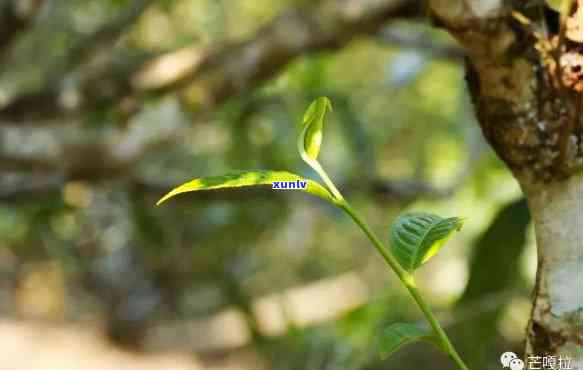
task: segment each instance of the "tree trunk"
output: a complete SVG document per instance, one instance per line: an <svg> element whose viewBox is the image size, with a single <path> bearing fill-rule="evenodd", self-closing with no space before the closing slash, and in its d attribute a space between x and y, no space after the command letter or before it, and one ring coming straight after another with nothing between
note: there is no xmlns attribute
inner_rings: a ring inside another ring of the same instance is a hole
<svg viewBox="0 0 583 370"><path fill-rule="evenodd" d="M571 365L575 369L583 369L583 206L583 176L579 175L562 182L524 187L525 191L528 195L529 203L535 224L538 253L538 267L532 314L528 329L527 342L527 354L542 356L551 355L568 357L572 359Z"/></svg>
<svg viewBox="0 0 583 370"><path fill-rule="evenodd" d="M467 56L467 80L479 123L487 140L517 178L526 196L534 219L538 253L538 271L531 318L527 332L526 364L531 356L540 356L536 365L529 368L542 369L541 356L570 358L570 363L563 362L562 367L583 370L583 206L583 175L578 175L583 163L583 126L580 119L583 96L573 85L567 86L561 80L573 70L561 68L559 72L548 65L554 60L541 51L539 39L509 11L514 10L533 17L532 6L528 1L514 3L516 9L509 9L498 0L430 0L431 15L459 41ZM572 45L561 53L569 51L583 61L583 45ZM544 17L553 17L548 24L557 24L558 14L547 10ZM583 64L578 64L578 72L583 68Z"/></svg>

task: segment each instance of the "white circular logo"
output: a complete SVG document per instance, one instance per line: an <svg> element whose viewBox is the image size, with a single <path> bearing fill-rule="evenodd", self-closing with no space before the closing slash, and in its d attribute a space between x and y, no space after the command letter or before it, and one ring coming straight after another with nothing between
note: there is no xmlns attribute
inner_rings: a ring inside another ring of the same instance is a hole
<svg viewBox="0 0 583 370"><path fill-rule="evenodd" d="M500 360L504 368L510 367L511 363L511 361L518 358L516 354L512 352L506 352L501 355ZM516 370L513 368L511 368L511 370ZM524 364L521 366L524 367Z"/></svg>
<svg viewBox="0 0 583 370"><path fill-rule="evenodd" d="M524 362L520 359L516 358L510 361L510 369L513 370L523 370L525 365L524 366Z"/></svg>

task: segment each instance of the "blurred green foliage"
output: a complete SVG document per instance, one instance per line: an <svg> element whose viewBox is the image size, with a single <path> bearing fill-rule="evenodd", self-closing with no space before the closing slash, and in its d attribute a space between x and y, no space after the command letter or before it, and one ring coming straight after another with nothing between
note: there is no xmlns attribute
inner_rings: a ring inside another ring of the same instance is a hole
<svg viewBox="0 0 583 370"><path fill-rule="evenodd" d="M140 114L132 119L149 124L188 121L190 127L171 145L155 148L129 170L132 181L123 176L110 179L70 178L58 189L0 201L0 269L2 296L0 307L6 315L83 321L86 317L99 318L115 342L142 349L156 326L208 318L233 306L243 313L252 334L246 345L274 369L379 369L446 368L447 362L423 344L415 345L385 362L377 359L375 338L391 321L417 321L422 317L355 227L336 210L297 192L281 194L262 189L184 195L161 209L153 206L164 191L191 178L216 175L244 168L287 169L302 176L314 177L294 150L298 123L306 105L317 96L329 96L335 106L326 123L326 141L319 158L344 193L383 236L391 220L402 210L428 209L445 216L461 214L469 219L461 232L441 254L419 270L419 283L443 317L455 343L463 340L462 356L468 357L472 369L498 368L497 351L515 348L527 317L512 310L528 291L519 259L529 257L533 241L522 234L529 222L523 211L509 212L520 192L512 177L483 142L470 111L459 60L439 58L433 51L395 44L378 35L357 39L339 51L308 54L294 61L270 81L203 114L179 105L177 96L144 96ZM116 42L93 57L161 53L187 45L201 48L252 37L258 28L301 1L159 0ZM33 31L22 36L0 69L0 102L38 87L43 81L44 72L77 40L102 25L130 4L129 0L90 1L55 1L41 13ZM261 331L255 301L347 273L355 273L366 282L366 301L325 321L303 326L284 316L285 330L274 337ZM127 125L121 105L107 105L82 113L82 124L101 130ZM452 48L452 42L441 32L417 24L395 23L387 27L428 39L439 48ZM50 263L63 282L21 292L32 273ZM66 292L61 305L26 310L40 290L54 291L58 288ZM465 327L488 331L487 346L480 336L466 335ZM521 227L521 234L511 237L501 217ZM214 349L223 357L239 349L229 347ZM503 265L487 259L494 256L507 259ZM196 343L205 341L205 332L196 332Z"/></svg>

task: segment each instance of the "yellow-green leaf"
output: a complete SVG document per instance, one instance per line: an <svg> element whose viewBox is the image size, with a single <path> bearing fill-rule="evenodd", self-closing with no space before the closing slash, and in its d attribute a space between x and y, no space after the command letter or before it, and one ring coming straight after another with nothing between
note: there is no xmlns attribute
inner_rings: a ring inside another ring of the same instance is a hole
<svg viewBox="0 0 583 370"><path fill-rule="evenodd" d="M179 194L197 191L218 189L266 185L271 185L275 181L307 181L307 187L304 189L298 189L311 194L317 196L326 200L333 201L332 197L328 191L318 183L289 172L283 171L265 171L259 170L257 171L245 171L219 176L215 176L198 178L179 186L174 189L161 198L157 203L159 205L171 198Z"/></svg>
<svg viewBox="0 0 583 370"><path fill-rule="evenodd" d="M298 138L298 149L303 159L306 160L306 156L312 160L316 160L319 154L322 141L324 120L327 113L332 107L330 100L326 97L319 97L310 104L303 117L300 129L300 134Z"/></svg>

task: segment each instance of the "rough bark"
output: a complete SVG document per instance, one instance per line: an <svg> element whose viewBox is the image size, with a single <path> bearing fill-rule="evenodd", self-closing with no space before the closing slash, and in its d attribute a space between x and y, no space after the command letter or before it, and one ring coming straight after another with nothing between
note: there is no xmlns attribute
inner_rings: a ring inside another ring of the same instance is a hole
<svg viewBox="0 0 583 370"><path fill-rule="evenodd" d="M501 2L480 0L432 0L431 8L440 25L447 29L459 42L466 53L467 81L480 125L485 136L500 157L512 171L526 194L534 220L538 249L538 268L536 289L534 293L532 314L527 333L526 356L569 356L573 369L583 369L583 241L583 214L578 206L583 196L583 177L578 175L583 159L581 143L582 136L576 109L581 94L556 83L556 72L552 72L544 55L536 49L537 38L511 15L510 10L529 11L516 3L514 9L507 8Z"/></svg>
<svg viewBox="0 0 583 370"><path fill-rule="evenodd" d="M571 364L574 369L583 369L583 234L583 217L580 206L583 195L583 176L577 175L565 181L545 184L532 184L524 188L527 194L535 223L539 265L531 320L528 328L527 343L527 353L543 356L548 355L567 356L574 360Z"/></svg>

